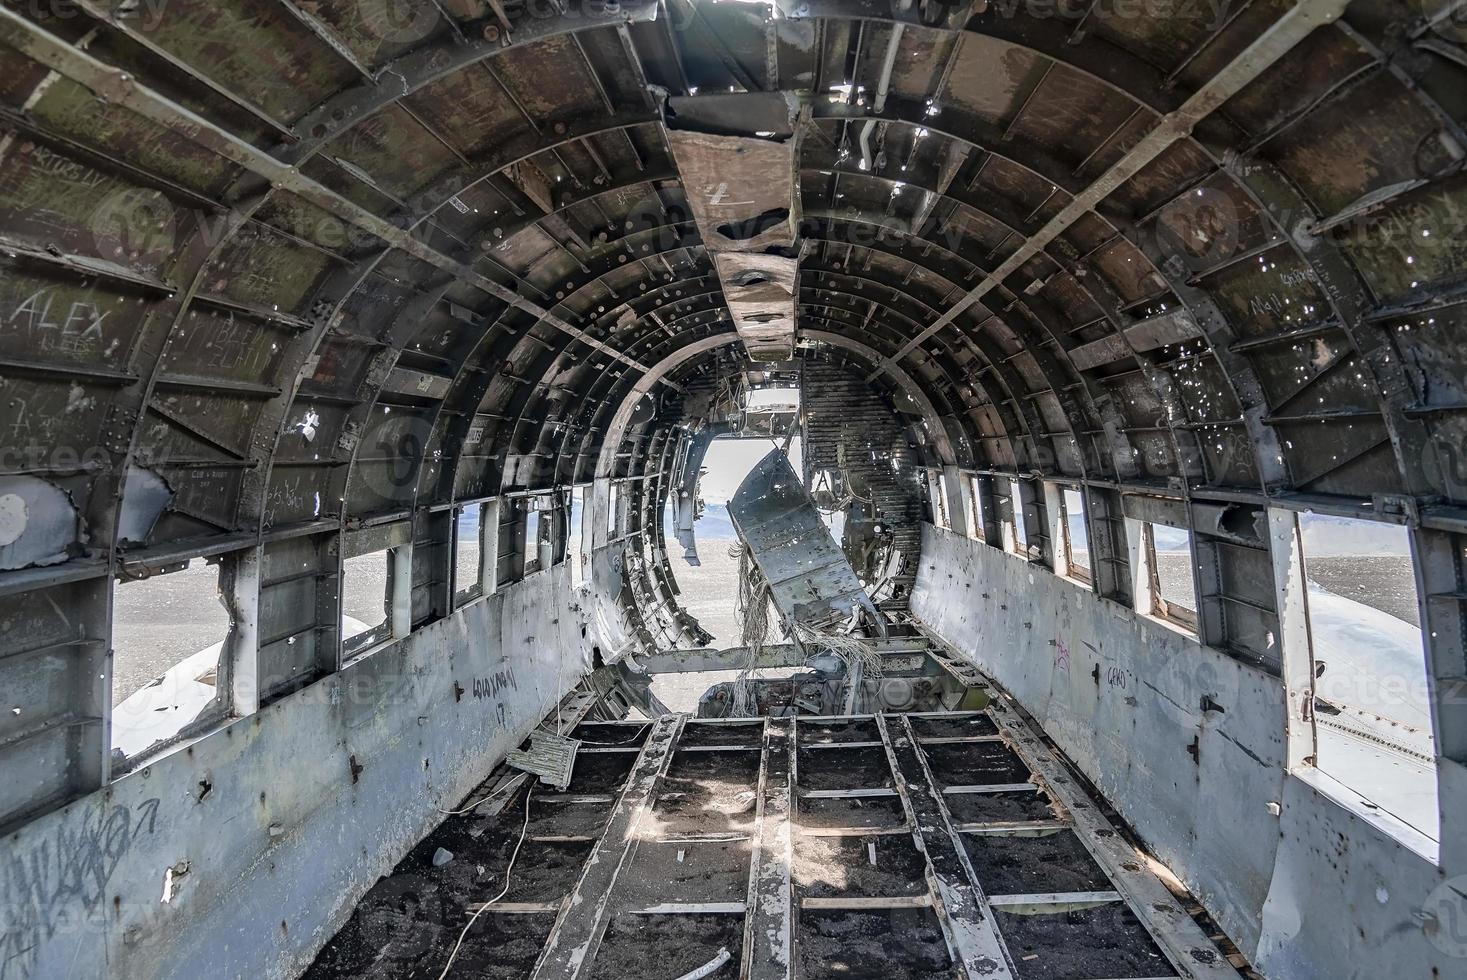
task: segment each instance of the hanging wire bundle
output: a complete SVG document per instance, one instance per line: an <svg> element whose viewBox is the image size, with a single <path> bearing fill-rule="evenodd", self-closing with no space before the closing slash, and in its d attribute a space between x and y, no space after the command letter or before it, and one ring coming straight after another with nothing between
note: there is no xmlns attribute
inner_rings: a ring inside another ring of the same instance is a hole
<svg viewBox="0 0 1467 980"><path fill-rule="evenodd" d="M740 638L747 651L746 660L734 682L732 712L734 716L747 717L757 714L751 679L755 664L767 638L769 622L770 588L745 546L736 545L730 549L730 554L739 558L739 588L736 614L740 627Z"/></svg>
<svg viewBox="0 0 1467 980"><path fill-rule="evenodd" d="M823 632L802 624L796 624L795 631L797 637L810 655L818 650L827 652L839 658L846 665L848 677L878 678L882 676L882 660L865 639L849 635Z"/></svg>
<svg viewBox="0 0 1467 980"><path fill-rule="evenodd" d="M737 544L729 549L729 555L739 559L737 613L741 642L747 651L746 659L733 683L731 714L735 717L751 717L758 714L752 679L756 664L767 640L771 594L769 586L745 546ZM852 703L860 696L859 691L865 680L881 678L883 672L881 658L866 640L846 634L822 631L808 625L796 623L793 627L793 636L811 655L821 651L830 653L845 665Z"/></svg>

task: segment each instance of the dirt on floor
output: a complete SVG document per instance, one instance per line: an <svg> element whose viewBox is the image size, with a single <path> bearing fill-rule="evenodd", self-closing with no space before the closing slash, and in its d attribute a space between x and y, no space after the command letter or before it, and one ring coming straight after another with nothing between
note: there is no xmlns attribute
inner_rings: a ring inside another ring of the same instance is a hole
<svg viewBox="0 0 1467 980"><path fill-rule="evenodd" d="M305 976L309 980L434 980L463 935L453 976L525 980L544 951L561 904L571 895L638 757L635 750L581 754L567 794L535 784L487 811L449 816L369 891ZM635 844L615 886L609 920L589 971L592 980L672 980L730 953L711 979L737 976L746 920L742 912L647 913L663 904L744 903L748 894L763 728L756 724L689 726L657 788L654 804L635 829ZM908 898L927 894L926 859L907 828L900 797L797 798L793 874L796 898ZM797 911L795 952L800 980L945 980L958 975L932 908ZM1119 903L1093 909L1034 915L994 912L1022 980L1169 975L1172 971L1134 916ZM989 895L1106 890L1109 883L1073 831L1038 836L961 835L978 881ZM894 785L884 747L841 745L878 735L869 719L814 724L804 733L833 748L799 748L799 782L806 788L852 789ZM998 743L953 743L925 747L935 776L949 783L1024 782L1029 772L1008 748ZM1052 819L1054 813L1042 792L945 795L957 822ZM636 749L647 736L648 726L602 725L579 728L588 745ZM923 724L929 738L983 732L982 716ZM877 828L896 832L819 836L801 832L821 828ZM465 931L475 906L500 898ZM747 749L688 751L689 746L749 745ZM482 786L466 802L480 800L489 792Z"/></svg>
<svg viewBox="0 0 1467 980"><path fill-rule="evenodd" d="M880 732L875 720L864 719L843 721L820 721L800 722L798 726L798 737L801 745L812 745L880 741Z"/></svg>
<svg viewBox="0 0 1467 980"><path fill-rule="evenodd" d="M807 798L799 798L797 821L803 827L820 829L849 827L858 828L891 828L904 826L905 814L900 799L895 796L883 797Z"/></svg>
<svg viewBox="0 0 1467 980"><path fill-rule="evenodd" d="M563 837L599 837L609 818L613 803L557 802L545 797L550 791L541 786L532 807L528 834L532 838Z"/></svg>
<svg viewBox="0 0 1467 980"><path fill-rule="evenodd" d="M1030 779L1030 769L1013 750L1001 743L954 743L924 746L923 750L936 782L942 786L961 785L987 785L1024 783Z"/></svg>
<svg viewBox="0 0 1467 980"><path fill-rule="evenodd" d="M976 824L991 823L1052 820L1058 817L1046 794L1037 789L1033 791L1009 791L998 793L978 793L948 794L944 798L954 821L961 824L972 823Z"/></svg>
<svg viewBox="0 0 1467 980"><path fill-rule="evenodd" d="M711 962L726 948L735 962L742 948L743 916L738 914L641 915L624 913L612 918L596 955L590 980L674 980ZM731 962L712 975L718 979L735 976L738 968Z"/></svg>
<svg viewBox="0 0 1467 980"><path fill-rule="evenodd" d="M997 734L998 728L995 722L985 714L974 714L950 718L936 717L912 717L908 719L915 734L920 738L942 737L941 738L986 736Z"/></svg>
<svg viewBox="0 0 1467 980"><path fill-rule="evenodd" d="M762 719L749 722L716 723L712 722L687 722L684 727L678 744L683 747L729 746L762 747L764 726Z"/></svg>
<svg viewBox="0 0 1467 980"><path fill-rule="evenodd" d="M591 753L579 752L576 757L568 792L575 794L611 794L620 790L638 758L638 752Z"/></svg>
<svg viewBox="0 0 1467 980"><path fill-rule="evenodd" d="M757 750L700 752L678 749L667 772L660 782L645 836L663 837L675 834L749 834L753 829L757 807L757 792L762 753Z"/></svg>
<svg viewBox="0 0 1467 980"><path fill-rule="evenodd" d="M802 788L822 790L844 790L893 787L894 783L889 760L883 747L815 748L802 746L798 751L798 783Z"/></svg>
<svg viewBox="0 0 1467 980"><path fill-rule="evenodd" d="M802 835L796 837L794 852L794 881L802 896L821 897L905 897L925 894L928 889L925 873L926 863L924 856L918 851L910 832L853 837L822 837Z"/></svg>
<svg viewBox="0 0 1467 980"><path fill-rule="evenodd" d="M797 952L799 975L806 980L948 980L959 975L949 956L944 936L934 913L929 908L864 911L801 911Z"/></svg>
<svg viewBox="0 0 1467 980"><path fill-rule="evenodd" d="M618 902L628 908L645 908L667 903L712 903L744 902L747 896L752 844L748 838L736 840L661 841L645 839L639 843L631 863L618 880Z"/></svg>
<svg viewBox="0 0 1467 980"><path fill-rule="evenodd" d="M359 903L346 925L331 939L305 975L306 980L434 978L441 972L476 903L488 901L509 886L506 902L555 902L572 890L591 843L539 843L526 839L511 871L510 857L525 821L525 793L519 792L496 820L469 814L452 816L415 846L390 874L379 880ZM527 975L553 924L555 916L495 913L480 916L466 936L453 968L463 975L507 980ZM473 801L485 795L482 789L471 795ZM535 815L533 794L530 799L530 817Z"/></svg>
<svg viewBox="0 0 1467 980"><path fill-rule="evenodd" d="M1078 980L1082 978L1153 977L1174 975L1175 971L1132 913L1120 902L1088 910L1036 915L1016 914L995 910L995 918L1013 959L1019 980Z"/></svg>
<svg viewBox="0 0 1467 980"><path fill-rule="evenodd" d="M961 835L979 883L988 895L997 895L1096 891L1111 889L1109 879L1072 830L1064 830L1041 836Z"/></svg>

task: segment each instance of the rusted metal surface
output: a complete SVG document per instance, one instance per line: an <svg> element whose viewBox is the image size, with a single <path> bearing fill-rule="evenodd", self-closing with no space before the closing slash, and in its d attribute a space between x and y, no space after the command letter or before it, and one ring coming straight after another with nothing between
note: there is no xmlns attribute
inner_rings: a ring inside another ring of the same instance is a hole
<svg viewBox="0 0 1467 980"><path fill-rule="evenodd" d="M777 361L789 358L794 352L795 322L795 298L799 274L797 260L788 257L724 252L715 254L715 265L719 272L728 309L736 324L745 347L755 361Z"/></svg>
<svg viewBox="0 0 1467 980"><path fill-rule="evenodd" d="M891 459L1072 480L1121 513L1121 491L1165 495L1193 515L1224 502L1322 501L1354 514L1436 527L1423 559L1435 663L1450 690L1462 638L1459 557L1467 396L1462 359L1463 56L1450 2L1416 13L1358 0L1336 22L1308 31L1323 3L1164 4L1137 11L1097 4L895 7L854 0L752 6L634 3L541 7L469 0L9 4L0 15L0 490L0 592L6 599L5 689L25 692L0 741L4 768L25 772L0 813L44 813L106 783L113 575L210 555L243 581L233 659L266 681L239 687L243 712L337 670L342 530L375 522L413 527L412 616L420 628L450 615L451 510L499 494L618 479L626 510L615 544L600 535L594 589L606 659L637 646L701 643L681 618L658 518L684 426L707 420L701 402L737 343L757 358L807 357L865 377L896 420ZM787 218L753 226L740 256L716 229L751 216L788 211ZM902 508L896 534L915 542L919 512Z"/></svg>
<svg viewBox="0 0 1467 980"><path fill-rule="evenodd" d="M757 361L782 361L793 356L796 325L795 308L799 269L793 250L800 207L795 195L800 132L796 125L797 104L786 96L775 94L669 99L665 109L667 139L676 161L700 235L714 259L728 310L751 358Z"/></svg>

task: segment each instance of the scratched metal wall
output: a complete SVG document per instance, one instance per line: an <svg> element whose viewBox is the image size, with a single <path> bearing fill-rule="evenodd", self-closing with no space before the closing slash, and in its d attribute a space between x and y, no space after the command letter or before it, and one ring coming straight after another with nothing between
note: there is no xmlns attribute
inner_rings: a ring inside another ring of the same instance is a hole
<svg viewBox="0 0 1467 980"><path fill-rule="evenodd" d="M323 680L4 837L0 874L0 979L77 977L294 977L346 919L358 898L442 818L435 808L451 809L529 732L588 668L592 641L584 638L564 564L511 586ZM162 902L165 872L183 868L170 902Z"/></svg>
<svg viewBox="0 0 1467 980"><path fill-rule="evenodd" d="M1168 867L1178 875L1258 969L1277 978L1460 976L1465 948L1449 919L1435 935L1423 929L1425 911L1435 909L1445 884L1467 873L1467 855L1446 843L1441 868L1287 772L1284 745L1286 701L1281 680L1235 659L1000 549L926 525L923 537L924 560L913 598L914 613L1012 693ZM1467 791L1447 780L1442 784L1443 841L1461 833ZM1204 696L1222 710L1203 711Z"/></svg>
<svg viewBox="0 0 1467 980"><path fill-rule="evenodd" d="M414 540L409 626L423 631L454 618L453 510L505 495L616 481L624 505L622 565L597 565L597 621L615 634L607 649L685 642L656 524L688 391L718 371L714 349L739 338L687 198L720 190L686 186L665 139L660 93L798 93L799 340L850 352L869 383L921 422L920 463L983 473L993 519L999 476L1060 478L1087 489L1095 514L1112 521L1143 497L1197 530L1202 639L1238 662L1277 673L1276 604L1248 588L1270 548L1226 523L1277 503L1408 525L1415 536L1444 781L1467 778L1467 481L1466 234L1466 36L1455 0L1259 0L1250 4L785 0L765 5L641 0L555 4L466 0L18 0L0 6L0 684L18 702L0 715L0 827L18 827L109 787L113 583L222 555L234 628L221 667L222 715L245 715L204 740L215 753L295 687L321 682L348 661L340 635L342 551L385 527ZM510 507L498 530L506 585L526 564ZM1045 504L1026 490L1008 507L1043 544ZM1125 594L1118 549L1095 573L1103 596Z"/></svg>

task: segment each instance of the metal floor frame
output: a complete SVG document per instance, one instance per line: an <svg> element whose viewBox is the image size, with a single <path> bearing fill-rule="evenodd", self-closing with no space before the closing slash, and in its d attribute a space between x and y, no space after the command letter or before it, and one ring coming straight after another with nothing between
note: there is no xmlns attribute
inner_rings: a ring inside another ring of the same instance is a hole
<svg viewBox="0 0 1467 980"><path fill-rule="evenodd" d="M512 893L488 909L501 938L535 921L544 940L518 968L507 962L456 975L567 980L625 975L626 967L598 967L598 955L622 942L641 942L683 959L648 975L680 978L726 947L730 960L707 976L762 980L848 976L1041 980L1107 980L1172 977L1235 980L1240 975L1004 695L982 711L758 719L694 719L679 714L648 721L580 722L577 773L566 793L537 785L531 792L540 816L553 809L600 830L547 834L525 832L529 846L588 848L546 900L520 900ZM697 876L651 883L642 857L655 858L674 848L678 867L697 868L711 850L748 864L738 894L698 894ZM1014 875L1042 881L1053 868L1023 864L1051 844L1067 844L1091 878L1084 888L1015 889ZM501 833L519 832L525 774L509 774L494 784L511 792L492 806L445 822L477 820ZM480 905L467 902L440 912L445 922L424 941L436 953ZM877 870L879 849L886 887L842 887L847 871L828 855L853 855L862 872ZM925 928L930 940L924 963L879 962L883 950L903 950ZM1132 950L1116 970L1092 971L1113 959L1118 935ZM590 792L577 784L599 767L613 767ZM703 950L686 937L712 931L724 939ZM812 846L827 849L813 871L800 855ZM821 951L802 948L824 928ZM374 975L337 969L307 976ZM846 942L850 963L830 965ZM658 930L676 938L656 946Z"/></svg>

